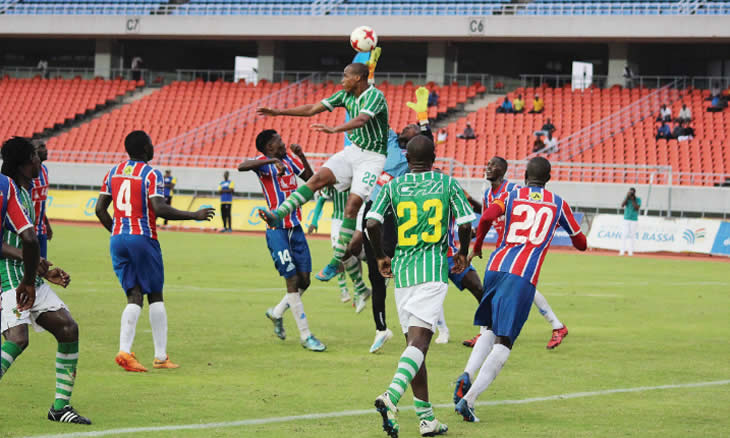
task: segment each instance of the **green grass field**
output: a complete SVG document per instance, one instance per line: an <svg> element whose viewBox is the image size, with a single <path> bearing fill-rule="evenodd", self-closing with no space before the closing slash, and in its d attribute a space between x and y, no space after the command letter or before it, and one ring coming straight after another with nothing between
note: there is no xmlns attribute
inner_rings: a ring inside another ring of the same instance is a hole
<svg viewBox="0 0 730 438"><path fill-rule="evenodd" d="M386 437L371 403L389 384L405 342L394 337L378 355L367 353L375 332L370 307L357 316L350 305L340 303L336 284L314 282L303 300L312 331L329 347L324 354L302 350L290 312L284 317L289 339L278 341L263 313L283 295L283 282L274 270L263 236L251 236L161 232L166 269L166 302L169 320L169 354L182 368L138 374L126 373L113 362L118 349L120 315L126 301L110 266L107 234L99 227L56 226L48 257L73 276L68 290L59 291L81 327L81 359L72 404L95 423L90 427L50 423L45 416L53 398L55 342L49 333L31 333L31 345L0 382L0 436L60 436L76 432L218 423L217 427L109 433L105 436L164 437L227 437L256 435L270 437ZM660 437L727 437L730 430L730 312L729 264L703 260L679 260L587 255L576 253L549 254L538 286L571 333L556 351L545 350L551 327L534 310L501 375L480 399L491 404L477 407L482 423L464 423L450 407L454 380L462 371L470 351L460 343L477 332L471 324L475 303L472 297L451 287L445 306L452 339L448 345L433 345L427 358L432 402L440 404L435 415L450 426L449 436ZM134 350L142 362L151 367L153 348L146 307L139 322ZM420 436L409 390L401 402L401 437ZM315 270L325 263L330 253L327 240L311 240ZM387 302L389 326L396 332L397 323L391 287ZM657 389L651 387L721 381L715 385ZM527 399L588 392L599 393L532 401ZM309 414L330 414L309 418L281 418ZM605 391L647 387L630 393ZM505 400L522 400L521 404L504 404ZM485 261L476 265L481 277Z"/></svg>

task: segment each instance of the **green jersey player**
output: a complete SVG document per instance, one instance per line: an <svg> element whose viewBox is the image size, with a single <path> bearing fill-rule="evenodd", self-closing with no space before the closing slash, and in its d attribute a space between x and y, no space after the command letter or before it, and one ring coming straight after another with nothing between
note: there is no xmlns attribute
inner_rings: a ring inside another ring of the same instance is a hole
<svg viewBox="0 0 730 438"><path fill-rule="evenodd" d="M457 226L461 246L454 258L453 273L461 273L467 265L466 259L471 235L471 224L475 216L461 186L450 176L432 170L435 154L433 141L421 134L408 141L407 156L410 172L385 184L367 216L367 228L381 274L385 277L394 277L396 307L403 332L406 336L407 346L400 358L397 370L387 391L376 399L375 405L383 420L383 428L393 438L398 437L397 405L408 385L412 387L416 412L420 420L420 432L424 437L446 433L447 427L436 419L429 401L425 357L443 306L448 287L449 264L447 259L449 223L453 217ZM382 250L382 222L387 209L392 209L396 214L398 241L392 263Z"/></svg>

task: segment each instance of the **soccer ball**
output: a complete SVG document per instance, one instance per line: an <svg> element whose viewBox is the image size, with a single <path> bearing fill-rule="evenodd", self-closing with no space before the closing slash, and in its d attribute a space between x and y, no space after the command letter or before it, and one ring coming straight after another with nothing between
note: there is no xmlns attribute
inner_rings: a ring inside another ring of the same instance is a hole
<svg viewBox="0 0 730 438"><path fill-rule="evenodd" d="M353 49L358 52L369 52L377 46L378 37L374 30L368 26L360 26L351 32L350 43Z"/></svg>

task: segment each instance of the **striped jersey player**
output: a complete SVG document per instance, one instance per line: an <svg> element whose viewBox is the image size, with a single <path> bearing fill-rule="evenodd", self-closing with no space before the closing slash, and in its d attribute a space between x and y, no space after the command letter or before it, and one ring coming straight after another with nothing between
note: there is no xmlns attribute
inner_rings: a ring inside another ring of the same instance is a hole
<svg viewBox="0 0 730 438"><path fill-rule="evenodd" d="M164 201L164 180L161 172L147 163L154 157L154 147L148 135L143 131L132 131L125 139L125 147L130 159L113 166L104 178L101 191L97 200L96 215L105 228L111 232L110 247L113 268L127 297L127 305L123 311L120 338L120 349L115 359L118 365L130 372L147 372L146 368L139 362L131 350L135 335L136 325L143 306L143 296L147 295L155 350L153 364L154 368L166 369L179 367L170 361L167 352L167 315L163 300L164 272L161 249L157 239L156 220L158 216L168 220L210 220L214 214L213 208L202 208L195 212L177 210ZM113 217L108 214L108 206L113 204Z"/></svg>
<svg viewBox="0 0 730 438"><path fill-rule="evenodd" d="M408 344L399 361L397 370L387 391L376 398L375 405L383 420L383 429L391 436L397 436L399 427L396 416L398 403L410 383L415 394L427 394L425 378L413 380L425 362L425 356L442 309L448 286L449 267L447 258L449 221L453 215L459 229L460 251L455 257L454 273L461 273L466 266L466 255L471 235L471 221L476 219L463 190L456 180L447 175L433 170L435 156L433 140L420 134L407 143L407 158L411 172L396 178L384 185L367 216L367 228L381 274L385 277L394 276L396 307L403 332L406 336ZM444 433L448 428L434 417L431 402L413 397L420 420L419 426L423 436ZM382 249L382 224L387 209L392 209L396 216L398 240L392 264Z"/></svg>
<svg viewBox="0 0 730 438"><path fill-rule="evenodd" d="M550 162L542 157L535 157L528 162L526 174L526 186L500 195L486 210L480 220L480 228L488 230L491 222L504 215L505 225L496 250L491 255L484 278L484 295L474 319L474 324L491 328L482 338L493 340L493 345L473 385L456 405L456 411L462 415L466 421L478 421L473 411L476 399L491 383L504 365L527 317L533 301L541 267L549 248L550 243L558 226L563 227L571 237L574 246L581 251L586 249L586 240L567 202L557 195L545 189L545 185L550 179ZM479 254L482 242L476 241L474 251Z"/></svg>
<svg viewBox="0 0 730 438"><path fill-rule="evenodd" d="M301 210L297 208L292 210L272 227L266 229L266 242L276 269L285 280L286 292L278 304L266 311L266 316L274 323L274 332L283 341L286 337L283 325L283 313L290 307L300 333L300 340L303 347L312 351L324 351L326 346L311 333L300 295L309 287L311 270L311 255L301 224ZM238 166L238 171L254 171L258 177L269 209L277 209L298 187L298 176L306 181L314 174L300 145L291 144L292 157L287 152L287 148L281 137L275 130L268 129L260 132L256 138L256 148L262 154L254 159L245 161Z"/></svg>

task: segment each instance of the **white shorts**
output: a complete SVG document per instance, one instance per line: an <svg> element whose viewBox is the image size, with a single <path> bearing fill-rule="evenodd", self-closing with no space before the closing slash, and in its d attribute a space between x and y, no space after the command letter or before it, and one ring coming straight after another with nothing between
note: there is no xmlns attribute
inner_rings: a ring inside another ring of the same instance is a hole
<svg viewBox="0 0 730 438"><path fill-rule="evenodd" d="M0 328L0 333L4 332L9 329L20 325L27 324L31 324L36 332L41 332L45 330L36 323L36 319L43 313L54 311L68 308L64 303L48 285L45 283L36 288L36 298L33 307L29 310L17 313L16 291L14 289L2 293L1 301L2 305Z"/></svg>
<svg viewBox="0 0 730 438"><path fill-rule="evenodd" d="M332 219L331 222L331 235L330 233L331 240L331 244L333 248L336 246L338 240L339 234L342 224L342 219Z"/></svg>
<svg viewBox="0 0 730 438"><path fill-rule="evenodd" d="M326 161L323 166L331 170L336 178L336 183L334 186L337 191L344 191L350 188L350 192L360 196L365 202L383 170L386 159L385 155L369 151L365 151L353 144L347 147L343 150L335 154Z"/></svg>
<svg viewBox="0 0 730 438"><path fill-rule="evenodd" d="M435 332L436 326L441 314L443 308L443 304L448 290L448 284L441 282L426 282L414 286L403 288L395 288L395 296L396 308L403 333L407 333L411 316L414 316L432 325L431 330Z"/></svg>

